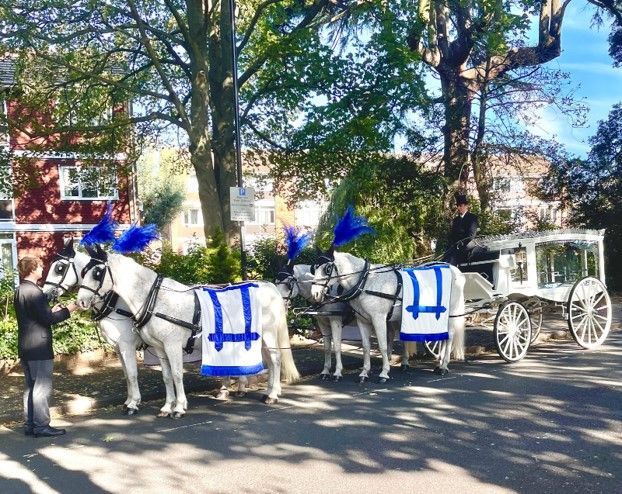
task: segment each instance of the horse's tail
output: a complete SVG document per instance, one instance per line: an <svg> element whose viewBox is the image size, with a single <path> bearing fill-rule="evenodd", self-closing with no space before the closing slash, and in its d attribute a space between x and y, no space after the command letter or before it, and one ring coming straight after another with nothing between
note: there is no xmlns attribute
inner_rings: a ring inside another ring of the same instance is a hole
<svg viewBox="0 0 622 494"><path fill-rule="evenodd" d="M283 303L283 309L281 317L279 317L277 322L278 326L277 331L278 345L280 349L281 357L281 379L285 380L288 383L293 383L300 379L300 374L294 361L292 352L291 345L287 323L286 310Z"/></svg>
<svg viewBox="0 0 622 494"><path fill-rule="evenodd" d="M457 302L452 303L453 314L450 314L450 323L453 328L453 336L452 355L455 360L464 360L465 356L465 328L466 324L464 315L465 311L464 292L465 278L460 270L452 266L453 280L451 298Z"/></svg>

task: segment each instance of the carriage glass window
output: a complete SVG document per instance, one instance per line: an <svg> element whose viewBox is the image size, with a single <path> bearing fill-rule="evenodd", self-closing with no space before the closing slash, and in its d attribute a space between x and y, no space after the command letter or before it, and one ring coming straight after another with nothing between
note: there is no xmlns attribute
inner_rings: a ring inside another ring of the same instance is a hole
<svg viewBox="0 0 622 494"><path fill-rule="evenodd" d="M569 241L564 242L540 244L536 246L536 261L539 287L554 287L563 284L573 284L578 280L586 276L593 276L598 277L598 246L596 242L584 241Z"/></svg>
<svg viewBox="0 0 622 494"><path fill-rule="evenodd" d="M511 274L512 280L515 284L522 284L528 282L527 258L526 247L520 247L514 250L515 262L515 268L511 270Z"/></svg>

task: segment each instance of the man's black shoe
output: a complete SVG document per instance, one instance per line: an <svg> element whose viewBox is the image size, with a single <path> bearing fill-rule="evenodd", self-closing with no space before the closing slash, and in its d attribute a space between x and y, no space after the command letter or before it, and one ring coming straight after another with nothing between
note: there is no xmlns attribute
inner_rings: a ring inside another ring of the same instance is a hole
<svg viewBox="0 0 622 494"><path fill-rule="evenodd" d="M38 438L39 437L51 437L63 435L67 432L66 431L65 429L54 428L54 427L49 426L45 428L34 432L34 436Z"/></svg>

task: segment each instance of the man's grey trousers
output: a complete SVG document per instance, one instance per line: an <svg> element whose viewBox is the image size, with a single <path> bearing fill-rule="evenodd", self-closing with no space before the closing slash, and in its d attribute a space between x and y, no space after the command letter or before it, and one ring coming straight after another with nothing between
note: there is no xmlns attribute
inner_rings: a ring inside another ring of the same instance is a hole
<svg viewBox="0 0 622 494"><path fill-rule="evenodd" d="M24 402L24 410L25 428L32 429L35 433L49 426L50 421L49 402L52 392L53 360L22 360L21 364L24 370L25 379Z"/></svg>

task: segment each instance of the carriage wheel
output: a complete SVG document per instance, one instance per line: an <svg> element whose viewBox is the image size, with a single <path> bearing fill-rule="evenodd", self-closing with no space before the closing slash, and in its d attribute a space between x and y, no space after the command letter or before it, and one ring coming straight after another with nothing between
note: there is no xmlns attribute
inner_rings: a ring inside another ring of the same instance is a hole
<svg viewBox="0 0 622 494"><path fill-rule="evenodd" d="M441 341L424 341L424 345L428 353L436 359L434 360L438 360L440 359L441 347Z"/></svg>
<svg viewBox="0 0 622 494"><path fill-rule="evenodd" d="M605 286L601 281L593 277L586 277L576 282L570 293L567 307L568 313L568 324L570 332L577 343L585 349L592 349L602 344L608 335L612 320L612 310L610 298Z"/></svg>
<svg viewBox="0 0 622 494"><path fill-rule="evenodd" d="M494 324L494 331L495 345L500 356L508 362L516 362L522 359L527 353L531 340L531 321L527 309L519 302L508 300L499 307Z"/></svg>

